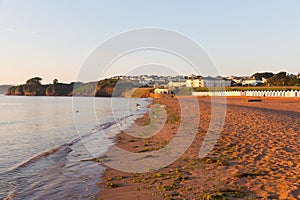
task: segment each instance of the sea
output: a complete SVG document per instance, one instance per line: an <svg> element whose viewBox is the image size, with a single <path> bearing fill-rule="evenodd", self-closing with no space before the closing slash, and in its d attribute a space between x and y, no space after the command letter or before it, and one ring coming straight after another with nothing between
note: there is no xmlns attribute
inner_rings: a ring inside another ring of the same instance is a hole
<svg viewBox="0 0 300 200"><path fill-rule="evenodd" d="M94 161L92 159L103 155L111 145L114 145L116 135L121 131L129 128L136 118L147 112L151 99L135 98L63 97L54 97L0 96L0 199L53 199L57 200L64 199L91 199L95 198L100 189L97 183L101 182L101 175L105 167Z"/></svg>

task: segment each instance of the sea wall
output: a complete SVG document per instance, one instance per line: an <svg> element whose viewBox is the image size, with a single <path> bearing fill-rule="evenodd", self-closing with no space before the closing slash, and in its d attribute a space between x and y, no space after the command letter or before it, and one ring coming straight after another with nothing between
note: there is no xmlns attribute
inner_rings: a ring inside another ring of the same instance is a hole
<svg viewBox="0 0 300 200"><path fill-rule="evenodd" d="M244 91L217 91L199 92L192 92L192 96L224 96L228 97L233 96L239 97L238 96L260 97L265 97L263 96L270 97L292 97L299 98L300 96L300 90L283 91L277 90L279 91L271 91L267 90L263 91L258 91L246 90Z"/></svg>

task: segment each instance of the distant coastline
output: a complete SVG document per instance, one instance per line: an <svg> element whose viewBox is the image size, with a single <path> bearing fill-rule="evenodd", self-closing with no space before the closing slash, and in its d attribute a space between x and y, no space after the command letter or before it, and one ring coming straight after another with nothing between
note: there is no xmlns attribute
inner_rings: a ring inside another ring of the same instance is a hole
<svg viewBox="0 0 300 200"><path fill-rule="evenodd" d="M34 77L26 81L26 83L20 85L7 87L6 91L6 95L17 96L76 96L99 97L124 97L128 96L145 97L149 97L151 92L152 88L146 87L142 87L142 85L127 80L113 79L106 79L95 82L82 83L82 82L63 83L59 83L57 79L54 79L52 84L41 84L42 78L38 77Z"/></svg>
<svg viewBox="0 0 300 200"><path fill-rule="evenodd" d="M198 75L182 76L184 75L172 76L142 75L134 76L116 76L97 81L85 83L79 82L61 83L55 78L51 84L41 84L42 77L35 77L27 80L26 83L15 86L6 85L0 86L0 93L8 95L19 96L79 96L102 97L148 97L154 92L155 88L164 89L168 89L170 93L177 95L192 95L192 92L207 92L215 88L228 91L245 91L249 90L256 91L274 90L283 91L300 90L300 74L296 75L290 74L286 72L280 72L276 74L269 72L265 72L261 73L255 73L251 76L235 77L237 76L223 77L220 76L216 77L205 77Z"/></svg>
<svg viewBox="0 0 300 200"><path fill-rule="evenodd" d="M0 85L0 95L2 95L6 94L6 93L8 89L8 88L12 87L12 85Z"/></svg>

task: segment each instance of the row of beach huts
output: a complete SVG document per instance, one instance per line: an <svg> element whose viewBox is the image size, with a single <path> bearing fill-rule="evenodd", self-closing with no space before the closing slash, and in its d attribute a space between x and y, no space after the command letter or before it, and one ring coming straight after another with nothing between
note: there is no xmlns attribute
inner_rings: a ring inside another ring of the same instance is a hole
<svg viewBox="0 0 300 200"><path fill-rule="evenodd" d="M195 96L236 96L236 97L240 96L259 97L300 97L300 90L282 91L279 90L277 91L268 90L264 91L255 91L248 90L244 91L217 91L199 92L193 92L192 95Z"/></svg>

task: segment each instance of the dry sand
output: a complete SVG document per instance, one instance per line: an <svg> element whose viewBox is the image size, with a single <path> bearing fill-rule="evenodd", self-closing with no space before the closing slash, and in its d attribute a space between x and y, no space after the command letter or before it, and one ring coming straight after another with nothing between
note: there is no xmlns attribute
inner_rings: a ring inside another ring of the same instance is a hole
<svg viewBox="0 0 300 200"><path fill-rule="evenodd" d="M198 158L198 153L209 126L211 115L211 107L210 98L198 98L201 117L197 134L191 146L180 158L170 165L159 170L141 174L120 172L111 168L107 168L102 178L103 182L99 183L100 189L98 199L206 199L300 199L300 124L300 99L273 99L263 98L263 102L248 102L241 98L227 98L227 105L226 118L223 130L219 139L213 150L204 158ZM117 146L132 152L142 152L155 150L163 147L171 141L180 126L180 116L180 107L176 98L156 99L155 103L166 105L168 113L168 119L162 130L153 137L146 139L135 138L125 133L120 133L116 139ZM130 131L139 131L138 125L146 125L150 122L148 114L137 120L135 125L131 126Z"/></svg>

